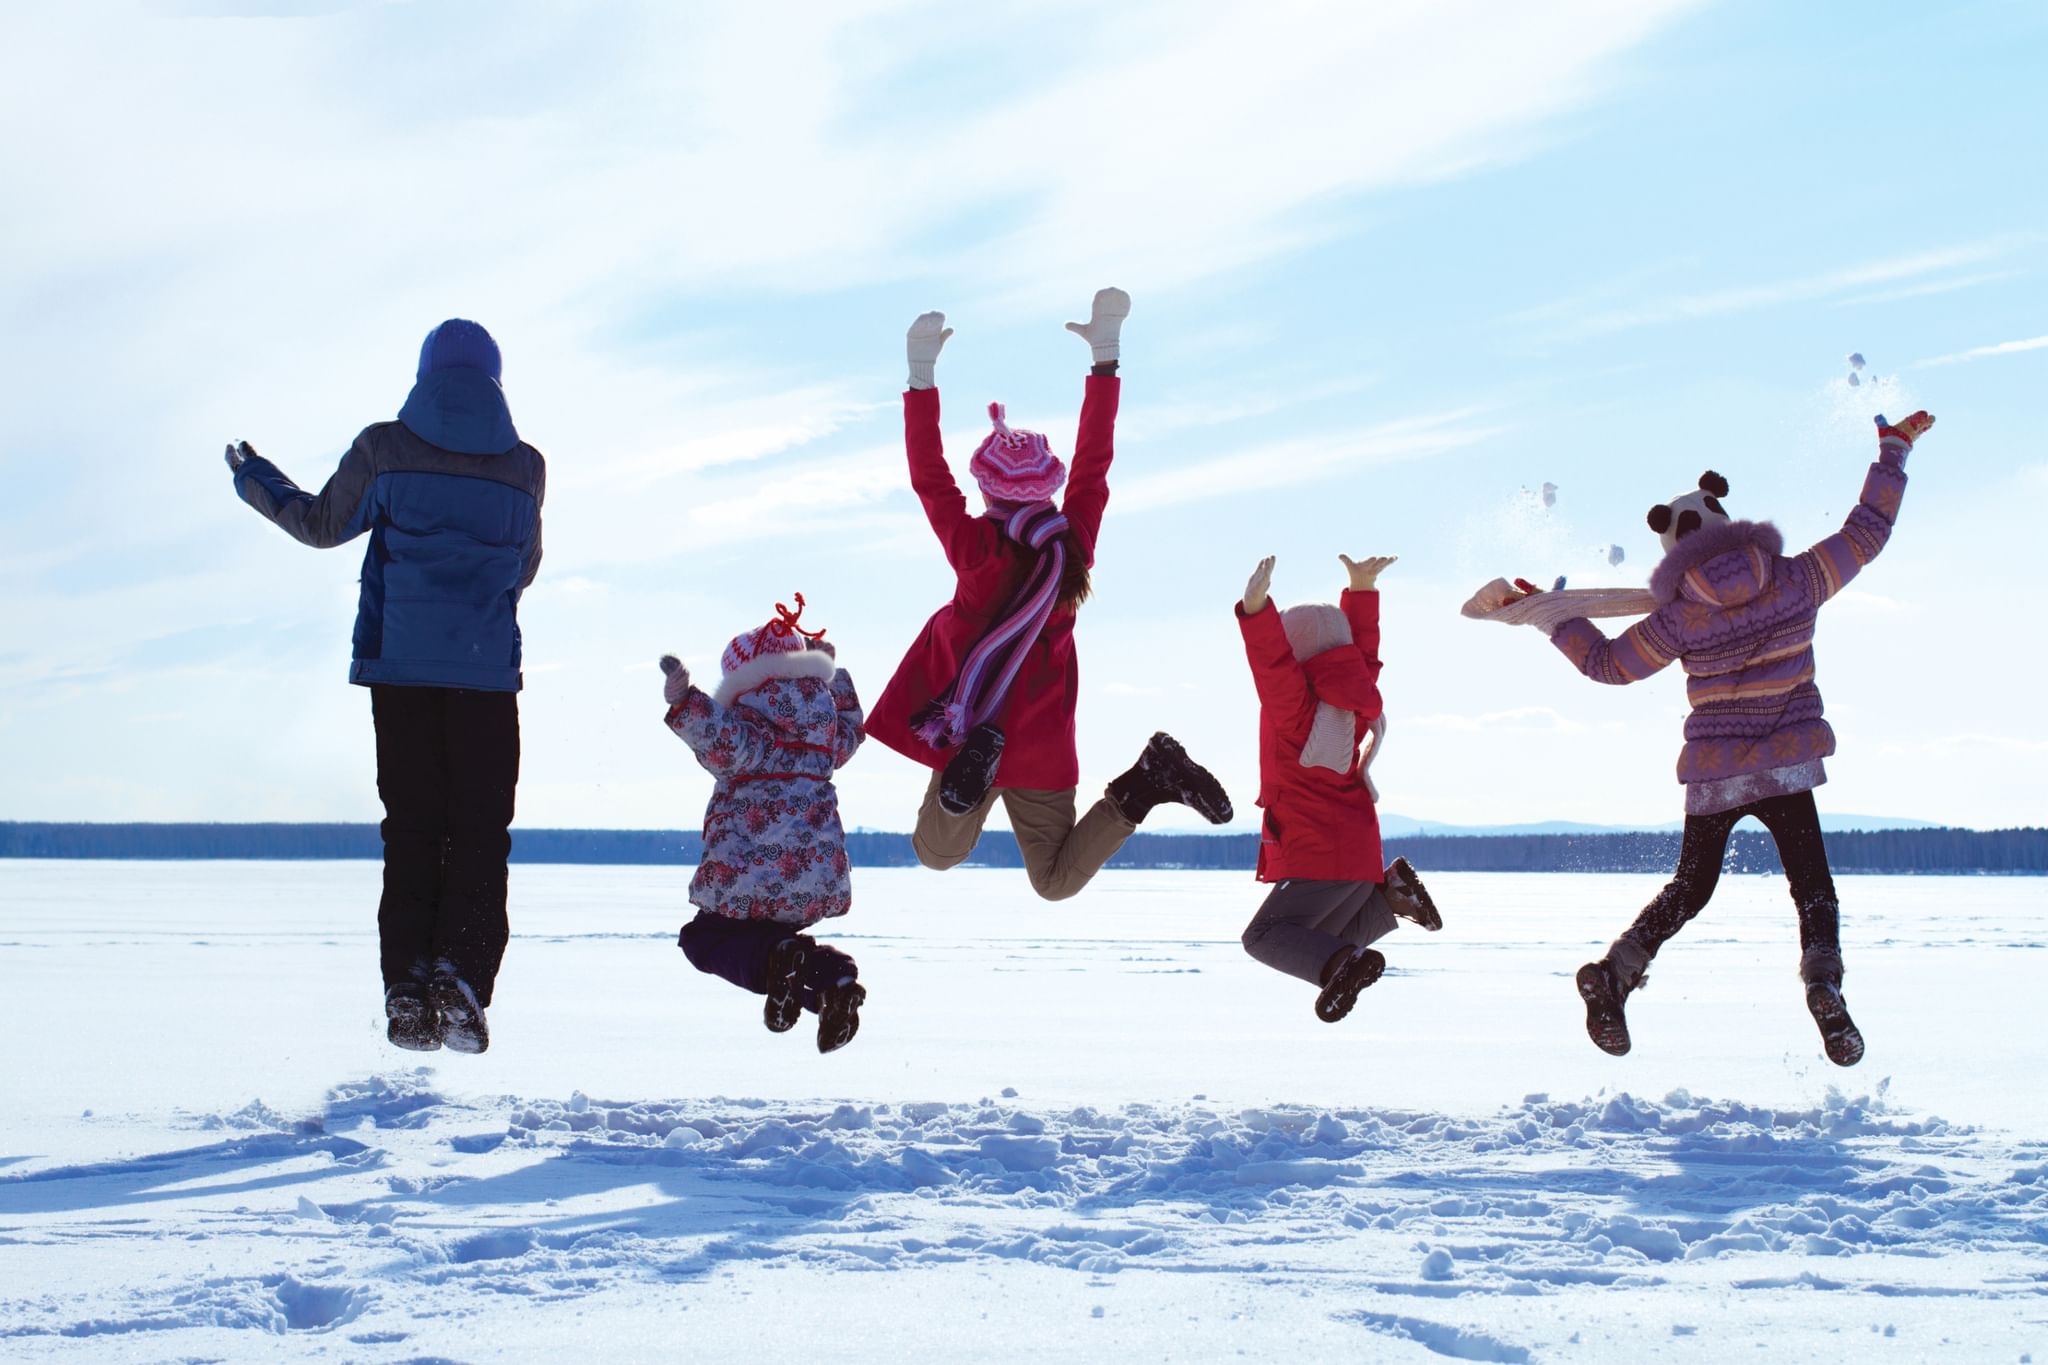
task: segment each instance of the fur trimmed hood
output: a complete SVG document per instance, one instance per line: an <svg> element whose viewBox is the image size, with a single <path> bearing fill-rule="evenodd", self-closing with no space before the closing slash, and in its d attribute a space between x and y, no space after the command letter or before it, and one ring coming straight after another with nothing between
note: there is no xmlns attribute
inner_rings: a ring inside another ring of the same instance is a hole
<svg viewBox="0 0 2048 1365"><path fill-rule="evenodd" d="M740 696L767 683L781 679L813 678L829 682L838 668L833 653L825 649L812 647L801 650L760 655L725 674L712 697L720 706L731 706Z"/></svg>
<svg viewBox="0 0 2048 1365"><path fill-rule="evenodd" d="M1651 576L1650 589L1659 605L1668 605L1682 594L1719 607L1738 605L1755 597L1770 583L1770 562L1783 552L1783 536L1771 522L1731 521L1707 526L1681 539L1656 567ZM1725 559L1712 573L1705 572L1710 564Z"/></svg>

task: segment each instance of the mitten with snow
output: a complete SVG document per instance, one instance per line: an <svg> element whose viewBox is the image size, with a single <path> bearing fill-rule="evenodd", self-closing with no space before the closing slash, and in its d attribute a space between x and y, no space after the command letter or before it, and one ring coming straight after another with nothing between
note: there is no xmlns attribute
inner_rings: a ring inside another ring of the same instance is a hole
<svg viewBox="0 0 2048 1365"><path fill-rule="evenodd" d="M1881 414L1876 417L1881 461L1895 467L1902 467L1906 457L1919 437L1934 424L1934 417L1922 409L1896 424L1889 423Z"/></svg>
<svg viewBox="0 0 2048 1365"><path fill-rule="evenodd" d="M674 655L663 655L659 662L665 677L663 696L670 706L680 705L691 688L691 680L688 668Z"/></svg>

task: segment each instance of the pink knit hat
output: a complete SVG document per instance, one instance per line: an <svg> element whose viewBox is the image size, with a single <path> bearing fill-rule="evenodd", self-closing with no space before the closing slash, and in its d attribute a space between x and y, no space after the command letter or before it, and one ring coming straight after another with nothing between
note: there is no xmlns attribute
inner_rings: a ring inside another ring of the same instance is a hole
<svg viewBox="0 0 2048 1365"><path fill-rule="evenodd" d="M807 632L798 623L806 602L800 592L794 595L798 607L793 614L785 604L776 603L776 617L758 629L737 635L728 645L721 658L722 670L729 676L761 656L799 652L821 644L825 631Z"/></svg>
<svg viewBox="0 0 2048 1365"><path fill-rule="evenodd" d="M1066 471L1062 462L1052 454L1043 434L1008 428L1002 403L991 403L988 409L995 429L976 450L968 468L986 498L998 503L1030 503L1048 500L1065 482Z"/></svg>

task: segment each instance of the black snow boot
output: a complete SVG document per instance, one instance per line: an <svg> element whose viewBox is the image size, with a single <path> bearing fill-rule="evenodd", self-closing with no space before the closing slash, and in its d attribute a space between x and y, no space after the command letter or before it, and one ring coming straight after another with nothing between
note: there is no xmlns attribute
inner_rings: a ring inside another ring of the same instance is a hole
<svg viewBox="0 0 2048 1365"><path fill-rule="evenodd" d="M449 1050L468 1054L481 1054L489 1047L489 1033L485 1012L471 986L445 962L439 964L428 986L428 999L441 1018L442 1041Z"/></svg>
<svg viewBox="0 0 2048 1365"><path fill-rule="evenodd" d="M820 1053L828 1053L843 1047L853 1039L861 1025L858 1012L866 998L866 989L856 981L841 981L824 990L819 1016L817 1046Z"/></svg>
<svg viewBox="0 0 2048 1365"><path fill-rule="evenodd" d="M401 982L386 988L387 1040L398 1048L422 1052L439 1050L443 1043L440 1018L428 999L425 986L412 982Z"/></svg>
<svg viewBox="0 0 2048 1365"><path fill-rule="evenodd" d="M1108 785L1106 796L1133 825L1140 824L1155 805L1179 802L1192 808L1211 824L1225 824L1234 817L1228 794L1212 774L1189 757L1179 743L1163 731L1153 735L1135 764Z"/></svg>
<svg viewBox="0 0 2048 1365"><path fill-rule="evenodd" d="M971 729L941 774L939 797L942 808L956 816L964 816L978 809L989 795L1005 743L1004 733L994 723L984 723Z"/></svg>
<svg viewBox="0 0 2048 1365"><path fill-rule="evenodd" d="M775 944L770 953L767 968L767 997L764 1007L764 1023L771 1032L782 1033L792 1028L802 1013L801 993L798 977L808 955L808 943L802 936L792 935Z"/></svg>
<svg viewBox="0 0 2048 1365"><path fill-rule="evenodd" d="M1624 1009L1627 996L1645 983L1647 959L1639 966L1629 960L1639 951L1631 946L1622 950L1619 961L1614 947L1607 956L1581 967L1576 976L1577 989L1587 1008L1586 1027L1590 1038L1602 1050L1616 1057L1630 1052L1632 1044Z"/></svg>
<svg viewBox="0 0 2048 1365"><path fill-rule="evenodd" d="M1377 981L1385 970L1385 957L1374 948L1340 949L1325 966L1322 974L1324 983L1315 1005L1317 1017L1327 1023L1335 1023L1346 1017L1355 1005L1358 995Z"/></svg>
<svg viewBox="0 0 2048 1365"><path fill-rule="evenodd" d="M1807 1007L1821 1033L1825 1052L1831 1062L1842 1067L1852 1066L1861 1060L1865 1049L1864 1039L1849 1014L1841 991L1842 963L1838 952L1819 948L1803 955L1801 975L1805 985Z"/></svg>
<svg viewBox="0 0 2048 1365"><path fill-rule="evenodd" d="M1442 919L1431 897L1406 857L1397 857L1384 871L1384 894L1390 908L1397 917L1410 921L1429 931L1439 931L1443 926Z"/></svg>

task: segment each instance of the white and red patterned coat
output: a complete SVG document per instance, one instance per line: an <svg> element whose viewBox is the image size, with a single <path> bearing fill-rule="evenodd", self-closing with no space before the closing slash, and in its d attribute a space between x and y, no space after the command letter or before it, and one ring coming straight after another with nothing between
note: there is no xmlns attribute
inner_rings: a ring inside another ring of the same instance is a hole
<svg viewBox="0 0 2048 1365"><path fill-rule="evenodd" d="M801 927L844 914L851 908L849 865L832 774L852 758L864 737L863 711L847 671L837 668L828 650L816 647L755 660L743 677L729 677L713 696L693 686L667 713L666 722L717 781L703 823L704 850L688 898L699 909L739 919L768 919Z"/></svg>

